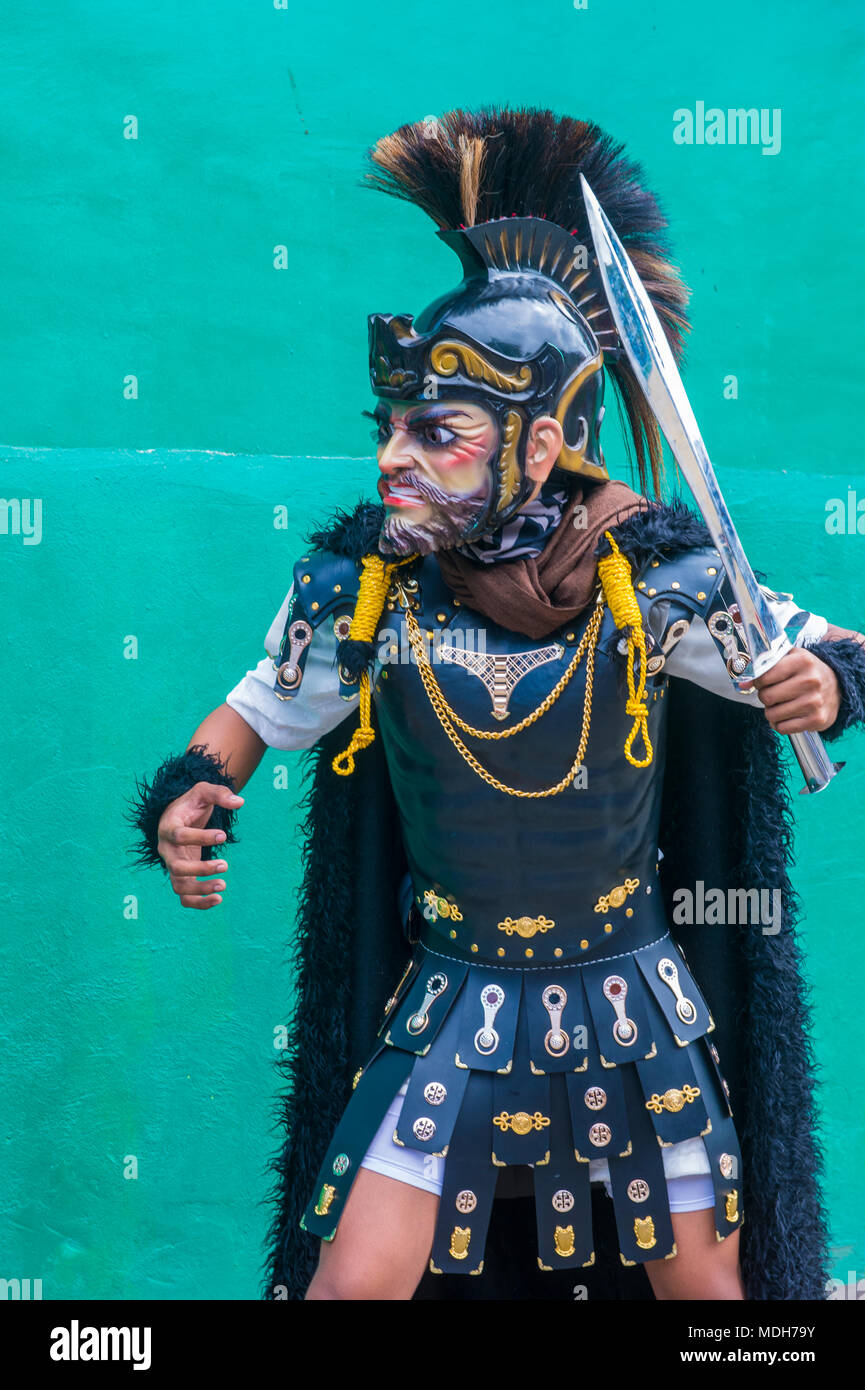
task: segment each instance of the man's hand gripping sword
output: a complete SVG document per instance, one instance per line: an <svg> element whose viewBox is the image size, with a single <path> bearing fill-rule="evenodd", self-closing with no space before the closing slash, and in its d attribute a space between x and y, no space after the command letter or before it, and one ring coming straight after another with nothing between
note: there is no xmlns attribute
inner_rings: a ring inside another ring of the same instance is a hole
<svg viewBox="0 0 865 1390"><path fill-rule="evenodd" d="M586 181L581 174L586 211L609 307L624 351L698 505L729 578L738 606L751 664L732 679L739 690L744 681L761 677L793 648L764 597L746 557L723 498L664 331L633 264ZM802 793L822 790L844 764L832 762L819 735L813 731L788 735L806 781Z"/></svg>

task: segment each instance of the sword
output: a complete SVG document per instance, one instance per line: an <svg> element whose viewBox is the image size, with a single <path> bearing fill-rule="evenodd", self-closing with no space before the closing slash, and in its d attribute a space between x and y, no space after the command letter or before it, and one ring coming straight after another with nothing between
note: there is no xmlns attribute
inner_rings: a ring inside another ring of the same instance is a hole
<svg viewBox="0 0 865 1390"><path fill-rule="evenodd" d="M738 690L744 680L761 677L792 649L792 643L776 618L754 576L726 506L664 331L636 270L582 173L582 190L599 269L608 302L621 343L645 395L694 496L728 576L737 604L751 663L732 680ZM806 782L802 794L821 791L845 764L832 762L818 733L807 732L788 735Z"/></svg>

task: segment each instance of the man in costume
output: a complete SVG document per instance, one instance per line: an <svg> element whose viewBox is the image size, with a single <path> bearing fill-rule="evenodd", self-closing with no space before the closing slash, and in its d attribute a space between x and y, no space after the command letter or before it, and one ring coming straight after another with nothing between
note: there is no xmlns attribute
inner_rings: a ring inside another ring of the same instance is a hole
<svg viewBox="0 0 865 1390"><path fill-rule="evenodd" d="M789 878L791 826L777 736L814 729L833 739L865 714L865 640L764 589L796 648L744 695L731 682L747 660L733 596L704 524L682 504L662 505L659 430L624 357L594 263L578 176L584 174L635 264L677 356L681 354L687 292L668 258L663 218L638 169L597 126L535 111L491 110L405 126L374 147L371 183L427 211L462 264L463 281L416 316L373 314L368 325L382 507L362 504L313 537L265 641L267 655L140 792L133 816L144 836L143 862L162 862L185 906L210 908L225 882L201 879L202 862L231 831L243 786L267 747L316 749L297 949L297 1003L290 1043L267 1296L276 1298L571 1297L575 1279L594 1297L819 1298L827 1273L810 1048ZM609 479L599 441L607 371L617 391L639 471L640 493ZM740 908L713 928L677 919L673 905L699 883ZM772 917L742 908L772 901Z"/></svg>

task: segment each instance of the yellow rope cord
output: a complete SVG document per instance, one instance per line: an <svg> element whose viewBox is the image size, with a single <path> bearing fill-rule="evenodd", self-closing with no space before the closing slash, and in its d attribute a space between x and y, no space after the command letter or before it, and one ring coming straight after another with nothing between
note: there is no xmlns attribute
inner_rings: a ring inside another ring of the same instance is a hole
<svg viewBox="0 0 865 1390"><path fill-rule="evenodd" d="M631 580L631 568L627 557L623 556L610 532L606 530L605 535L612 548L612 554L598 561L598 572L604 591L605 599L617 628L628 630L627 674L629 695L626 705L626 713L634 718L634 724L625 742L624 751L627 760L636 768L646 767L652 762L653 751L648 732L648 709L645 702L646 644L641 612ZM630 750L638 732L642 732L646 755L643 760L637 760ZM635 690L634 669L635 648L640 658L639 683Z"/></svg>
<svg viewBox="0 0 865 1390"><path fill-rule="evenodd" d="M362 570L357 601L349 632L349 640L372 642L375 637L393 572L400 566L416 558L413 554L389 563L376 554L362 557ZM354 754L369 746L374 741L375 733L371 725L371 687L369 671L365 669L360 676L359 689L359 702L360 722L347 748L332 761L332 768L338 775L348 776L355 770Z"/></svg>

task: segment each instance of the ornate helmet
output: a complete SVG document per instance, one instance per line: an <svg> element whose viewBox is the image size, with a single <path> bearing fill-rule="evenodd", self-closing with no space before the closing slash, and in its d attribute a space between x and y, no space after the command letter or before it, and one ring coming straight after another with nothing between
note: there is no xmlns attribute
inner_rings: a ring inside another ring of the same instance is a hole
<svg viewBox="0 0 865 1390"><path fill-rule="evenodd" d="M604 365L609 367L635 451L642 491L647 491L647 462L656 492L661 484L662 446L658 427L621 349L597 269L578 176L583 173L629 253L660 318L677 359L681 359L688 291L668 258L664 218L653 195L642 184L642 172L598 126L543 111L490 108L474 113L459 110L404 126L380 140L370 152L369 185L418 205L438 223L438 235L460 257L464 278L455 289L435 300L419 316L378 314L369 317L370 375L373 392L381 398L408 401L462 397L484 405L498 420L500 448L492 462L493 484L488 505L470 532L473 537L499 527L521 507L534 486L525 471L525 445L531 420L542 413L554 416L562 426L565 441L555 467L566 473L603 481L608 477L598 436L603 411Z"/></svg>

